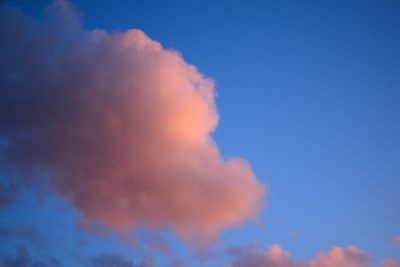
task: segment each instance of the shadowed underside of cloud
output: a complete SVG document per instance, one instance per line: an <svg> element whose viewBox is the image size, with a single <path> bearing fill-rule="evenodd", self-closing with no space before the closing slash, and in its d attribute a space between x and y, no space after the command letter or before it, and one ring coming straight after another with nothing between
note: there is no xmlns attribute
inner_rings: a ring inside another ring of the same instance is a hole
<svg viewBox="0 0 400 267"><path fill-rule="evenodd" d="M263 253L253 248L232 248L227 251L237 259L232 263L224 266L227 267L367 267L372 266L373 262L371 258L366 253L354 246L349 246L345 248L335 247L327 251L321 253L308 263L296 262L292 259L290 253L282 249L280 245L273 245ZM88 256L83 266L98 267L144 267L161 266L155 258L149 257L137 262L134 262L123 254L117 253L105 253L95 256ZM22 245L18 245L14 253L5 257L0 263L0 267L60 267L64 266L57 258L50 256L40 259L34 259L26 247ZM381 265L374 265L373 266L396 267L400 266L400 263L390 259L385 259L380 262ZM191 266L179 261L173 261L170 266Z"/></svg>
<svg viewBox="0 0 400 267"><path fill-rule="evenodd" d="M26 241L37 246L44 248L46 247L45 243L42 237L39 233L35 225L31 224L21 224L23 225L18 225L12 228L8 227L4 227L0 225L0 241L4 242L12 240Z"/></svg>
<svg viewBox="0 0 400 267"><path fill-rule="evenodd" d="M18 186L15 182L10 179L5 180L3 181L0 180L0 207L3 207L8 205L14 201L18 193ZM5 174L0 173L0 177L4 175ZM0 165L1 163L1 156L0 158ZM1 143L0 146L1 148Z"/></svg>
<svg viewBox="0 0 400 267"><path fill-rule="evenodd" d="M353 246L349 246L345 248L336 247L321 253L314 259L307 263L295 262L293 261L289 252L283 250L280 245L272 245L267 251L263 253L250 248L244 249L234 249L230 252L235 256L236 261L228 266L233 267L368 267L371 263L370 257L365 253L359 249Z"/></svg>
<svg viewBox="0 0 400 267"><path fill-rule="evenodd" d="M91 267L147 267L156 266L154 262L150 259L137 264L134 264L131 260L127 259L124 255L116 253L105 253L93 258L92 259Z"/></svg>
<svg viewBox="0 0 400 267"><path fill-rule="evenodd" d="M10 255L4 259L2 262L0 259L0 267L63 267L63 264L57 259L53 257L47 257L47 259L43 260L38 260L32 259L32 258L29 252L26 247L22 245L18 245L16 248L15 254L14 255Z"/></svg>
<svg viewBox="0 0 400 267"><path fill-rule="evenodd" d="M14 253L5 257L6 258L0 261L0 267L62 267L64 266L57 258L49 256L44 259L34 259L28 249L23 245L18 245ZM156 266L154 259L149 258L142 261L138 263L135 263L122 254L116 253L104 253L97 256L88 258L87 263L83 266L92 267L149 267Z"/></svg>
<svg viewBox="0 0 400 267"><path fill-rule="evenodd" d="M213 82L197 71L195 67L186 63L178 52L166 49L139 30L108 33L101 30L88 31L82 28L77 15L67 2L59 1L45 11L45 20L35 21L14 8L6 6L1 7L0 32L2 39L0 46L0 157L1 165L11 169L23 178L24 184L34 184L45 176L49 181L50 187L82 211L82 222L88 225L100 223L121 231L143 226L157 230L172 228L184 239L194 237L208 239L225 227L237 226L249 219L255 219L262 206L265 188L256 178L247 162L238 158L223 160L211 136L218 123Z"/></svg>

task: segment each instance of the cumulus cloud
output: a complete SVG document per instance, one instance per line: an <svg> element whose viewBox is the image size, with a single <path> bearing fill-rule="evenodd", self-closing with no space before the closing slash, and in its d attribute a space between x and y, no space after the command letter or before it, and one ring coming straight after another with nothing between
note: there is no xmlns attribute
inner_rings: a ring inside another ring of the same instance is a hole
<svg viewBox="0 0 400 267"><path fill-rule="evenodd" d="M280 245L273 245L264 253L258 251L253 248L242 249L238 248L232 251L235 256L236 260L228 266L233 267L365 267L370 266L371 260L369 256L359 249L353 246L349 246L345 248L336 247L321 253L314 259L307 263L297 262L293 261L289 252L283 250Z"/></svg>
<svg viewBox="0 0 400 267"><path fill-rule="evenodd" d="M85 225L102 224L122 232L142 226L155 230L174 229L180 237L187 239L194 237L208 239L226 227L238 226L246 220L254 220L262 207L265 188L257 179L247 162L239 158L223 159L211 135L218 123L213 81L204 77L193 65L187 64L177 51L166 49L138 29L109 33L98 29L90 31L83 29L73 8L66 1L58 1L46 11L46 19L35 21L14 8L2 7L0 18L0 58L0 164L16 171L26 184L48 179L51 188L82 211L82 221Z"/></svg>

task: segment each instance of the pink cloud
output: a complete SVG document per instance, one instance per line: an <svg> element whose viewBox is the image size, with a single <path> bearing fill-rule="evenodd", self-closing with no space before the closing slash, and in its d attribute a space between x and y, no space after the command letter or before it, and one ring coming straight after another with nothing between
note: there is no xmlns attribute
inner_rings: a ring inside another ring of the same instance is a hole
<svg viewBox="0 0 400 267"><path fill-rule="evenodd" d="M382 261L382 265L386 267L400 267L400 262L397 262L392 259L385 259Z"/></svg>
<svg viewBox="0 0 400 267"><path fill-rule="evenodd" d="M367 254L354 246L350 246L343 248L336 247L321 253L308 263L304 262L295 262L291 257L290 253L282 249L280 245L273 245L264 252L264 253L251 249L235 251L236 261L228 266L233 267L366 267L371 265L371 259Z"/></svg>
<svg viewBox="0 0 400 267"><path fill-rule="evenodd" d="M164 48L140 30L108 33L101 30L86 31L82 28L75 12L67 2L59 1L46 11L48 18L40 22L34 21L12 8L2 8L0 19L0 33L3 38L0 47L0 55L2 59L0 84L1 140L0 158L5 165L14 168L27 183L35 184L44 176L49 178L50 188L81 210L84 225L102 224L122 232L144 226L153 230L174 229L182 239L196 238L206 240L213 237L226 227L240 226L245 220L255 220L263 204L266 187L258 181L249 164L241 158L223 159L211 135L216 128L219 120L215 102L215 90L213 81L205 77L192 65L186 63L178 52Z"/></svg>
<svg viewBox="0 0 400 267"><path fill-rule="evenodd" d="M395 235L391 237L390 240L392 244L396 245L400 245L400 235Z"/></svg>
<svg viewBox="0 0 400 267"><path fill-rule="evenodd" d="M280 245L276 244L270 247L264 252L260 252L256 250L252 247L243 249L237 248L230 251L236 256L236 261L227 266L232 267L305 267L305 265L301 263L297 263L293 261L289 252L282 249Z"/></svg>
<svg viewBox="0 0 400 267"><path fill-rule="evenodd" d="M360 267L369 266L371 260L367 254L361 250L356 247L352 246L347 246L349 247L343 248L337 247L333 248L326 252L319 254L314 260L310 262L310 267Z"/></svg>

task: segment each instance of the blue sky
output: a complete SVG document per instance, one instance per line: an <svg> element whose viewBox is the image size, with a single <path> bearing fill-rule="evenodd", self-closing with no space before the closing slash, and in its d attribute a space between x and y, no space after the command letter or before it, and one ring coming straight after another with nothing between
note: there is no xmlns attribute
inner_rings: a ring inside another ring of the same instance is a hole
<svg viewBox="0 0 400 267"><path fill-rule="evenodd" d="M239 156L247 160L260 180L268 184L267 207L261 211L259 222L247 222L243 227L226 229L213 246L217 252L221 246L245 246L257 241L263 248L277 243L292 253L294 259L308 261L320 252L335 246L355 245L376 259L393 258L399 260L400 247L392 244L388 239L400 233L400 84L400 3L396 1L133 1L111 2L102 1L70 1L81 13L84 29L126 30L137 27L166 47L179 51L187 62L194 65L203 73L214 80L218 94L216 101L220 118L219 125L213 136L224 157ZM62 198L52 195L45 198L42 204L37 204L34 192L24 188L24 193L11 205L0 209L0 226L5 227L26 223L36 225L47 245L46 249L38 248L26 241L14 240L0 243L0 249L5 255L13 250L15 244L22 242L41 255L52 254L63 260L66 266L75 266L65 248L74 246L74 239L85 239L84 254L94 255L109 251L125 253L131 258L153 256L150 252L132 248L112 234L102 237L79 228L79 210L66 204ZM227 255L205 262L192 258L193 250L169 232L161 234L179 254L194 266L220 266L227 261ZM51 1L8 1L33 17L41 18L42 10ZM157 252L157 257L164 265L174 257Z"/></svg>

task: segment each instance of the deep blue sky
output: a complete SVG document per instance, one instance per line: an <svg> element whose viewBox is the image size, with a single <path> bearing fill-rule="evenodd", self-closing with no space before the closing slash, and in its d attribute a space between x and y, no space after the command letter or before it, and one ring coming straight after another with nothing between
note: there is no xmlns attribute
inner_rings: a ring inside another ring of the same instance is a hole
<svg viewBox="0 0 400 267"><path fill-rule="evenodd" d="M378 259L400 254L400 248L389 243L387 238L400 233L400 8L400 1L194 1L71 1L81 11L84 27L88 29L101 28L108 31L138 28L165 46L180 51L184 58L207 76L215 80L218 92L217 102L221 120L214 137L225 156L238 155L248 160L259 178L269 184L268 208L263 212L259 224L249 223L245 228L226 231L223 236L226 245L245 245L257 239L264 247L278 242L293 254L296 259L309 259L318 252L334 246L356 245ZM38 223L49 217L46 213L28 215L25 208L32 205L28 195L8 210L1 210L1 224L10 224L30 218ZM56 229L59 224L69 225L72 234L80 231L72 229L77 216L76 212L65 206L60 200L50 199L45 206L51 212L59 212L61 206L68 212L60 214L61 222L48 221L48 227ZM43 9L50 1L10 1L29 14L39 17ZM91 236L97 245L91 245L91 250L128 249L117 242L101 242Z"/></svg>

